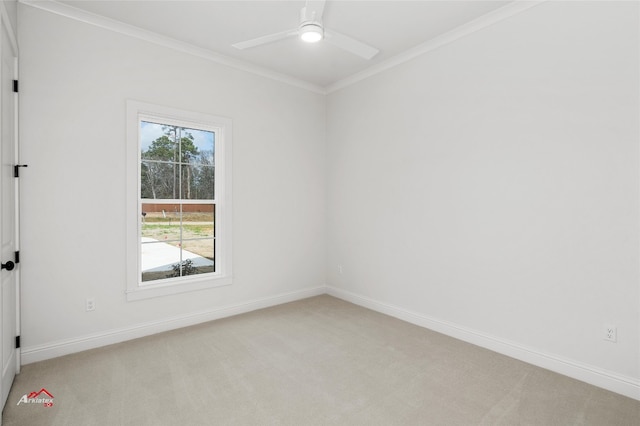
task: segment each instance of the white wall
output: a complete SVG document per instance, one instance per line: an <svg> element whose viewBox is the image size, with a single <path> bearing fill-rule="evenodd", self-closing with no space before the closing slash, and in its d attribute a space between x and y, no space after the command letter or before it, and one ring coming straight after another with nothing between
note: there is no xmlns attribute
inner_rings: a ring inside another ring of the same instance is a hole
<svg viewBox="0 0 640 426"><path fill-rule="evenodd" d="M188 323L324 291L325 279L331 293L406 317L476 341L496 349L519 348L534 355L533 361L545 359L605 377L607 384L618 379L637 390L640 383L639 295L638 4L605 2L576 3L549 2L458 40L410 62L325 97L21 5L19 10L21 61L21 122L22 178L22 239L23 353L27 362ZM132 99L230 117L234 120L234 286L130 303L125 302L125 99ZM618 325L618 343L602 341L604 323ZM84 313L84 299L95 296L97 311Z"/></svg>
<svg viewBox="0 0 640 426"><path fill-rule="evenodd" d="M234 307L220 312L227 314L323 291L325 260L325 96L290 86L26 6L19 6L21 161L30 167L22 170L22 328L24 361L28 362L162 329L168 319L184 318L169 324L175 326L216 316L219 308ZM234 285L209 290L133 302L125 302L125 187L134 183L125 181L125 100L130 99L231 118L233 122ZM96 297L96 311L85 312L84 305L86 297Z"/></svg>
<svg viewBox="0 0 640 426"><path fill-rule="evenodd" d="M402 65L328 95L328 182L328 283L339 296L407 317L421 318L447 332L468 331L478 342L497 347L500 342L536 355L539 361L548 356L572 365L639 387L639 165L638 4L626 2L548 2L456 41ZM603 340L604 324L617 324L618 343Z"/></svg>

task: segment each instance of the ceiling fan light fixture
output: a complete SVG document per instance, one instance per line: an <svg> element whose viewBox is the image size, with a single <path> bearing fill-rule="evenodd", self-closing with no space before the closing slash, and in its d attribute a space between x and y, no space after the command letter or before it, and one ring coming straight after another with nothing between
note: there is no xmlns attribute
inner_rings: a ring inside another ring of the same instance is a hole
<svg viewBox="0 0 640 426"><path fill-rule="evenodd" d="M324 35L322 26L316 23L309 23L301 26L299 30L300 39L308 43L314 43L319 41L323 39Z"/></svg>
<svg viewBox="0 0 640 426"><path fill-rule="evenodd" d="M290 29L233 44L232 46L240 50L247 49L285 39L292 37L298 37L305 42L314 43L323 40L329 44L358 56L363 59L369 60L379 53L379 50L365 43L361 42L346 35L328 29L325 34L323 22L323 13L325 6L326 0L307 0L304 7L300 10L300 19L297 26Z"/></svg>

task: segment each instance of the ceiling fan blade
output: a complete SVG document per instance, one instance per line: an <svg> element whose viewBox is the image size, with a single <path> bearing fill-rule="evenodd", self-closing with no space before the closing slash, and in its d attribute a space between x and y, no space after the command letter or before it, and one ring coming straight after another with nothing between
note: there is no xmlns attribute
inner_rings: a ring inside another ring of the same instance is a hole
<svg viewBox="0 0 640 426"><path fill-rule="evenodd" d="M238 49L242 50L265 44L274 42L292 36L297 35L297 29L292 29L294 30L290 30L279 32L274 34L268 35L245 41L233 44L232 46Z"/></svg>
<svg viewBox="0 0 640 426"><path fill-rule="evenodd" d="M324 40L328 43L335 45L335 46L368 60L372 59L380 51L373 47L347 36L333 31L327 31L326 28L324 33L325 37Z"/></svg>
<svg viewBox="0 0 640 426"><path fill-rule="evenodd" d="M325 5L325 0L307 0L305 7L306 14L306 19L316 22L322 22L322 18Z"/></svg>

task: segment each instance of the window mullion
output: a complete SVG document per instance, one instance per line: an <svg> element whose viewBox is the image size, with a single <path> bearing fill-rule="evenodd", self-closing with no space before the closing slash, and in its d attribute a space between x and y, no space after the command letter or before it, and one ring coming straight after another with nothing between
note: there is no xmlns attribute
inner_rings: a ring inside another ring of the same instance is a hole
<svg viewBox="0 0 640 426"><path fill-rule="evenodd" d="M182 127L176 127L175 136L176 134L176 145L178 149L178 157L176 161L178 165L178 193L180 201L179 206L180 211L179 232L179 268L180 276L184 276L183 243L183 216L184 216L182 200L184 197L182 191L183 186L182 181Z"/></svg>

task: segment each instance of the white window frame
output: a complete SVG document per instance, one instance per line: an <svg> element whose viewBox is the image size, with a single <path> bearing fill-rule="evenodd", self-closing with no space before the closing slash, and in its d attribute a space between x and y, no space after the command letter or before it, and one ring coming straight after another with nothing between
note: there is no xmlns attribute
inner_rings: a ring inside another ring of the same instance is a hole
<svg viewBox="0 0 640 426"><path fill-rule="evenodd" d="M126 188L127 206L126 230L127 234L126 264L127 278L126 299L131 301L187 292L232 284L232 242L231 235L232 205L231 201L232 129L232 121L228 118L129 100L127 104ZM215 131L215 179L214 183L215 203L215 272L164 280L141 282L141 184L140 173L141 155L139 131L141 121L151 121L160 123L173 124L191 128Z"/></svg>

